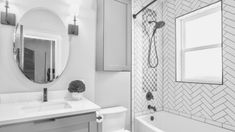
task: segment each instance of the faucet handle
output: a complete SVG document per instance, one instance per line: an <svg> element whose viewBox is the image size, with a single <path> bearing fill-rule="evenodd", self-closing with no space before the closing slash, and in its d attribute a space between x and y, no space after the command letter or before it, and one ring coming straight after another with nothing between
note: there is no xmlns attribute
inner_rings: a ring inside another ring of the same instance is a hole
<svg viewBox="0 0 235 132"><path fill-rule="evenodd" d="M48 100L48 98L47 95L48 97L47 93L48 95L47 88L43 88L43 102L47 102Z"/></svg>
<svg viewBox="0 0 235 132"><path fill-rule="evenodd" d="M154 99L152 92L148 91L150 92L147 92L146 97L147 101L149 101L153 99Z"/></svg>
<svg viewBox="0 0 235 132"><path fill-rule="evenodd" d="M43 93L46 94L47 94L47 88L43 88Z"/></svg>

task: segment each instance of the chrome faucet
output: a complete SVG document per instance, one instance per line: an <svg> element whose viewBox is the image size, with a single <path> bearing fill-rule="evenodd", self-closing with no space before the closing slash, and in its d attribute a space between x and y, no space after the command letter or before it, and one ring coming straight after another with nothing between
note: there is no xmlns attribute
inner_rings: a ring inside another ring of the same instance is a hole
<svg viewBox="0 0 235 132"><path fill-rule="evenodd" d="M43 102L47 102L48 100L48 94L47 96L48 93L47 88L44 88L43 91Z"/></svg>
<svg viewBox="0 0 235 132"><path fill-rule="evenodd" d="M156 111L156 107L151 105L148 105L148 109L151 110L152 109L155 113Z"/></svg>

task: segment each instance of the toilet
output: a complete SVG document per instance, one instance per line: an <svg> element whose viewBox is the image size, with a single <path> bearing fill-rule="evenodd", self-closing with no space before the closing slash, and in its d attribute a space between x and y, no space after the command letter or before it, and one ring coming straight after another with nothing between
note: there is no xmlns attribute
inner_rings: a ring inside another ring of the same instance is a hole
<svg viewBox="0 0 235 132"><path fill-rule="evenodd" d="M127 108L120 106L118 107L114 107L101 109L98 113L103 116L103 121L99 125L100 128L98 132L130 132L127 130L125 130L125 126L126 116Z"/></svg>

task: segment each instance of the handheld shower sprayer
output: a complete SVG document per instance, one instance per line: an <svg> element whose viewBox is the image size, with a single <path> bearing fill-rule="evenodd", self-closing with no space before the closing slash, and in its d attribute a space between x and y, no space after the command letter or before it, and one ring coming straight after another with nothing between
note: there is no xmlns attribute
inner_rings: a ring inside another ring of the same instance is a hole
<svg viewBox="0 0 235 132"><path fill-rule="evenodd" d="M154 23L155 24L153 28L152 34L149 39L149 43L148 58L148 64L150 68L155 68L157 67L159 62L158 59L157 48L156 44L156 40L155 36L157 29L159 29L165 26L165 22L163 21L158 21L160 22L154 21L148 21L149 25L150 24ZM153 65L151 61L152 47L152 43L153 43L155 55L157 56L155 56L156 60L156 63L154 64Z"/></svg>
<svg viewBox="0 0 235 132"><path fill-rule="evenodd" d="M156 32L156 30L162 28L164 25L165 27L165 22L163 21L158 21L160 22L154 21L148 21L149 25L150 24L154 23L155 24L154 27L152 34L152 37Z"/></svg>

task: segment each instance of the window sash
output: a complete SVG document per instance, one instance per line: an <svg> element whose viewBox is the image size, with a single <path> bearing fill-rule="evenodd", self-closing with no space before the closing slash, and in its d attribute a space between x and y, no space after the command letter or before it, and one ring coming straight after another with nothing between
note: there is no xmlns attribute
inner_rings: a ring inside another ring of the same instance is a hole
<svg viewBox="0 0 235 132"><path fill-rule="evenodd" d="M221 43L217 43L219 44L213 44L205 46L201 46L190 48L181 49L183 50L183 52L195 51L209 49L221 47Z"/></svg>
<svg viewBox="0 0 235 132"><path fill-rule="evenodd" d="M182 53L181 58L181 81L188 82L193 82L208 83L219 83L217 82L212 82L214 81L209 82L202 79L203 80L191 80L186 78L185 75L185 54L189 52L199 51L207 49L220 48L222 53L222 48L221 44L213 44L215 45L203 46L195 48L190 48L183 50L182 49L181 55Z"/></svg>
<svg viewBox="0 0 235 132"><path fill-rule="evenodd" d="M176 18L176 32L179 34L176 34L176 38L178 38L178 40L176 40L177 45L176 46L176 81L190 82L201 83L207 83L220 84L222 83L222 79L221 81L211 81L211 82L207 80L199 80L197 79L193 80L185 78L185 54L191 52L195 51L199 51L208 49L219 48L221 49L221 52L217 54L222 54L222 41L217 43L214 43L203 46L201 46L186 48L185 44L186 40L185 35L185 23L189 21L194 20L201 17L220 11L222 12L221 2L219 2L212 5L211 4L209 8L204 8L196 11L197 13L192 12L194 13L187 14L183 16Z"/></svg>

